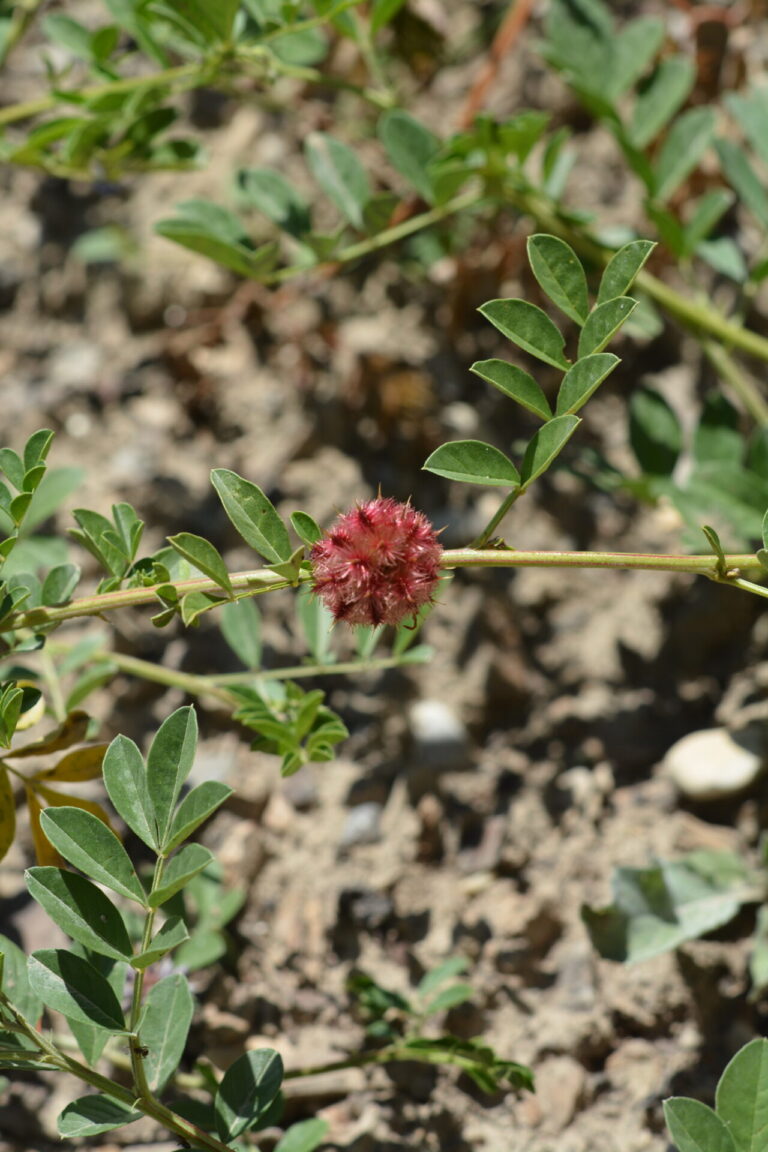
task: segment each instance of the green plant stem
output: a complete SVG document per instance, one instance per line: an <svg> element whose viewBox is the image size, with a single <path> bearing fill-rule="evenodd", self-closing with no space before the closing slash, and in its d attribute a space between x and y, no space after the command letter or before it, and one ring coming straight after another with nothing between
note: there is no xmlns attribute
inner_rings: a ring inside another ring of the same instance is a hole
<svg viewBox="0 0 768 1152"><path fill-rule="evenodd" d="M143 1054L138 1033L139 1023L143 1002L143 990L146 970L142 967L134 970L134 977L129 1018L129 1038L131 1067L136 1091L142 1104L156 1101L147 1081ZM146 952L150 946L156 915L156 908L149 905L146 910L140 950L140 954ZM154 868L149 899L161 884L165 863L164 856L159 856Z"/></svg>
<svg viewBox="0 0 768 1152"><path fill-rule="evenodd" d="M768 404L753 381L735 361L725 346L713 340L702 339L701 343L704 352L718 374L730 387L758 426L768 427Z"/></svg>
<svg viewBox="0 0 768 1152"><path fill-rule="evenodd" d="M167 587L167 581L165 585L126 589L79 598L57 608L36 608L7 617L3 622L4 629L23 627L35 628L59 623L72 618L98 616L103 612L141 604L154 603L159 607L161 602L156 595L157 588ZM291 586L291 582L280 575L267 569L258 569L235 574L230 577L235 590L254 594ZM173 585L181 596L190 592L223 593L219 585L209 578L195 578L178 582ZM309 574L302 574L298 580L310 580Z"/></svg>
<svg viewBox="0 0 768 1152"><path fill-rule="evenodd" d="M120 671L148 681L179 689L192 696L208 696L216 699L231 708L239 704L233 694L217 686L216 678L196 675L183 672L134 657L105 650L94 654L93 660L107 660Z"/></svg>
<svg viewBox="0 0 768 1152"><path fill-rule="evenodd" d="M335 254L331 260L308 269L306 266L294 265L281 269L263 280L268 285L279 284L292 279L301 274L315 273L320 270L355 261L400 241L422 230L461 212L482 204L486 199L485 194L477 190L473 190L459 194L443 204L405 220L398 224L386 229L374 236L347 246Z"/></svg>
<svg viewBox="0 0 768 1152"><path fill-rule="evenodd" d="M718 559L712 554L678 555L613 552L555 551L549 552L508 549L480 550L469 549L445 550L440 564L445 568L470 567L546 567L619 569L673 571L703 575L716 579ZM760 565L755 555L749 553L725 555L727 570L736 574L745 569L760 571Z"/></svg>
<svg viewBox="0 0 768 1152"><path fill-rule="evenodd" d="M0 110L0 128L41 115L67 102L78 104L107 96L129 93L155 87L173 87L177 92L204 84L215 84L219 68L216 61L202 60L171 67L140 76L126 77L94 85L88 85L67 91L59 89L45 97L12 105ZM233 48L226 58L226 74L229 79L236 75L238 65L249 67L256 63L284 75L309 83L352 91L366 101L379 108L389 108L393 101L388 93L355 84L313 68L285 64L260 44ZM305 21L307 27L326 22L326 16ZM264 37L264 43L277 36Z"/></svg>
<svg viewBox="0 0 768 1152"><path fill-rule="evenodd" d="M199 62L191 64L180 65L147 75L123 78L101 84L87 86L72 90L73 102L79 104L84 100L90 100L105 96L134 92L146 88L159 87L189 83L193 86L200 81L205 73L205 66ZM65 91L58 90L53 94L31 101L19 103L0 110L0 127L42 114L66 102L69 94Z"/></svg>
<svg viewBox="0 0 768 1152"><path fill-rule="evenodd" d="M440 565L446 569L465 567L537 567L637 569L679 572L702 575L718 581L718 560L713 554L677 555L613 552L557 551L526 551L507 548L485 550L467 548L444 551ZM3 631L52 627L70 619L98 616L118 608L157 603L157 588L169 585L162 585L124 590L82 597L60 607L40 607L11 614L3 620ZM234 588L252 595L293 586L292 582L269 570L254 570L231 574L230 579ZM759 573L764 570L753 553L725 555L727 570L724 582L731 583L746 570ZM181 595L190 592L216 593L222 591L217 583L207 577L177 582L174 586ZM311 573L302 571L296 583L311 583Z"/></svg>
<svg viewBox="0 0 768 1152"><path fill-rule="evenodd" d="M12 17L0 50L0 70L4 67L10 55L25 35L46 0L24 0L15 6Z"/></svg>
<svg viewBox="0 0 768 1152"><path fill-rule="evenodd" d="M729 581L737 587L765 598L768 598L768 588L754 583L754 582L739 578L735 578Z"/></svg>
<svg viewBox="0 0 768 1152"><path fill-rule="evenodd" d="M478 1061L459 1053L436 1049L418 1049L405 1044L394 1044L378 1049L359 1053L345 1059L325 1064L285 1070L284 1080L301 1079L323 1074L374 1065L378 1065L397 1062L412 1062L442 1065L450 1065L465 1069L476 1067Z"/></svg>
<svg viewBox="0 0 768 1152"><path fill-rule="evenodd" d="M232 1152L229 1147L201 1130L152 1097L137 1099L136 1092L124 1087L70 1056L58 1047L17 1012L5 994L0 990L0 1003L5 1011L10 1014L21 1031L36 1045L44 1060L60 1070L71 1074L100 1092L131 1108L138 1106L140 1110L186 1141L189 1146L211 1152Z"/></svg>
<svg viewBox="0 0 768 1152"><path fill-rule="evenodd" d="M473 542L472 549L483 549L486 544L491 540L496 529L512 506L523 492L524 488L518 487L511 492L503 501L494 515L480 534Z"/></svg>
<svg viewBox="0 0 768 1152"><path fill-rule="evenodd" d="M193 696L210 696L231 707L236 706L239 702L233 693L226 690L229 685L250 684L254 681L296 679L332 675L346 675L352 673L376 672L401 666L408 663L407 652L400 656L348 661L322 665L315 664L297 665L265 670L208 676L185 673L134 657L106 650L94 652L92 659L108 661L120 671L153 682L177 688Z"/></svg>

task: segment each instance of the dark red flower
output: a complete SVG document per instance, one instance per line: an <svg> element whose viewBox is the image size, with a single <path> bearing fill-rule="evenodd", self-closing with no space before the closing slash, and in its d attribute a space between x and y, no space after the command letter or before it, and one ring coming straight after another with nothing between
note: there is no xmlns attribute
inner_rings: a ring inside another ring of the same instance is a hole
<svg viewBox="0 0 768 1152"><path fill-rule="evenodd" d="M431 601L439 579L442 548L428 519L409 505L390 498L377 497L338 517L325 536L313 546L310 554L314 575L314 589L337 620L366 625L397 624L411 616L423 605Z"/></svg>

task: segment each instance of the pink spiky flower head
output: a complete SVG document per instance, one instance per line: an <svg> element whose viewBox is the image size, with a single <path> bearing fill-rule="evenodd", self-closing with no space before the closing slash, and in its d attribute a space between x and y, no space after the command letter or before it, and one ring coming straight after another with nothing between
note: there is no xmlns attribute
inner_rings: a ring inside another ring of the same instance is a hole
<svg viewBox="0 0 768 1152"><path fill-rule="evenodd" d="M314 589L337 620L366 625L397 624L410 617L423 605L431 601L439 579L442 549L435 531L424 514L401 502L379 496L339 516L324 537L313 546L310 554L314 575Z"/></svg>

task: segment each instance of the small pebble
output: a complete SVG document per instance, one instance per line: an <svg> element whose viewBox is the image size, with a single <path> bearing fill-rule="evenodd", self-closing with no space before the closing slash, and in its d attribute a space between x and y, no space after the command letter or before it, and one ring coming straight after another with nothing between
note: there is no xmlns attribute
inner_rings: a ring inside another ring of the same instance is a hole
<svg viewBox="0 0 768 1152"><path fill-rule="evenodd" d="M435 768L442 771L449 771L468 766L468 739L466 729L461 719L451 707L441 700L429 698L416 702L409 711L410 728L414 747L414 758L421 766Z"/></svg>
<svg viewBox="0 0 768 1152"><path fill-rule="evenodd" d="M340 846L346 848L359 844L369 844L378 842L381 837L380 823L383 809L381 804L374 802L366 802L353 807L346 816L340 839Z"/></svg>
<svg viewBox="0 0 768 1152"><path fill-rule="evenodd" d="M668 751L662 763L662 771L668 775L682 794L690 799L700 801L722 799L739 793L753 783L764 769L763 743L756 728L747 728L736 734L722 728L714 728L691 733L675 743Z"/></svg>

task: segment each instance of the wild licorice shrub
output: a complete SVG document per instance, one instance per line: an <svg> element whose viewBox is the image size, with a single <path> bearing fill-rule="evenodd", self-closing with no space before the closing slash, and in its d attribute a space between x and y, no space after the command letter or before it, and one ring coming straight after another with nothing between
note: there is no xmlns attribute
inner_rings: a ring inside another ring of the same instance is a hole
<svg viewBox="0 0 768 1152"><path fill-rule="evenodd" d="M193 1148L237 1152L253 1146L253 1134L279 1120L281 1083L290 1076L272 1048L247 1052L219 1076L207 1070L178 1077L195 1004L184 972L171 972L149 987L147 971L185 946L191 928L176 899L211 866L211 853L189 839L228 797L227 787L208 780L184 794L197 736L193 711L183 708L164 721L145 758L133 742L121 736L108 747L67 750L87 735L87 715L74 712L36 747L66 753L50 774L23 774L14 763L31 752L12 743L19 721L40 702L30 661L56 628L73 618L103 615L120 606L153 604L158 628L177 618L188 626L208 612L221 611L224 634L250 671L230 677L191 676L91 648L77 658L87 669L68 699L82 703L93 686L86 666L143 675L226 704L258 749L279 755L284 776L311 760L327 761L347 732L318 689L305 692L286 669L271 687L262 677L253 597L294 587L315 662L314 674L339 670L326 649L329 619L356 629L359 656L345 670L405 665L419 650L408 647L444 573L462 566L530 566L639 568L688 572L765 596L761 576L768 564L768 546L756 554L726 554L714 529L704 527L710 553L690 556L530 551L510 548L498 534L505 516L568 445L581 423L580 411L620 362L603 349L635 308L627 292L651 250L645 241L632 241L613 255L590 308L587 272L572 249L558 237L537 234L528 244L532 271L553 303L580 316L580 337L569 360L564 335L546 312L524 300L491 300L480 311L509 340L562 374L553 406L532 375L503 360L481 361L473 371L541 422L517 461L492 444L465 439L438 446L423 467L442 478L504 490L494 515L467 548L444 550L428 518L410 506L382 496L345 511L325 533L306 512L295 511L287 524L257 484L226 469L215 469L211 478L224 510L244 542L265 560L265 567L233 573L210 540L184 531L168 538L168 547L146 557L139 554L143 524L129 504L115 505L111 518L77 508L74 538L99 562L105 573L94 594L76 597L80 568L67 562L44 575L14 573L5 580L0 633L18 665L0 695L0 789L0 847L4 853L13 838L14 780L24 782L39 851L48 854L26 874L29 891L72 940L71 948L42 950L26 957L8 941L1 942L7 972L0 987L0 1067L71 1073L95 1090L68 1105L57 1121L62 1137L89 1137L149 1115ZM345 1067L405 1060L450 1065L468 1074L483 1091L532 1089L532 1071L495 1053L478 1039L423 1035L424 1020L470 995L466 984L442 986L461 970L448 962L424 978L412 1002L370 982L356 985L371 1041L339 1062ZM52 434L43 429L22 450L0 449L0 464L8 484L3 513L10 524L0 555L12 556L46 469ZM151 876L142 879L110 825L109 813L90 811L74 796L51 796L50 785L101 775L118 816L156 857ZM723 904L734 909L734 896L716 863L698 860L688 866L694 906L691 933L724 921ZM326 1136L324 1121L314 1117L287 1130L276 1148L311 1152ZM666 912L679 899L680 925L687 927L688 888L678 882L678 868L662 901L664 940L670 941ZM82 1058L73 1056L72 1044L39 1028L48 1009L63 1013ZM374 651L386 624L394 626L393 654L376 665ZM137 906L141 931L133 934L122 901ZM624 908L599 914L597 920L628 925ZM744 899L743 870L732 869L733 882ZM130 1088L114 1075L115 1068L127 1068ZM121 999L132 971L129 1008ZM701 896L713 917L702 921Z"/></svg>
<svg viewBox="0 0 768 1152"><path fill-rule="evenodd" d="M49 862L28 871L29 888L74 939L70 953L27 958L5 943L0 1064L6 1068L67 1069L98 1090L61 1117L62 1135L88 1138L146 1112L194 1147L240 1149L273 1114L281 1071L272 1054L255 1055L227 1071L190 1122L156 1099L172 1085L189 1009L179 980L134 998L128 1015L103 986L119 987L125 964L138 972L173 952L185 931L160 896L203 859L198 846L158 840L174 784L119 744L106 759L96 746L74 750L72 716L94 685L121 671L156 679L226 705L260 749L280 756L284 774L329 758L346 733L317 690L306 692L287 675L263 687L255 597L271 589L300 585L299 608L318 676L331 667L322 609L358 629L354 671L424 659L407 630L433 601L436 572L466 565L635 566L688 571L765 597L768 529L759 527L768 498L768 405L739 357L768 362L768 340L742 323L768 270L760 244L745 252L723 214L739 211L766 232L768 203L762 189L768 109L764 84L726 95L719 108L695 91L697 69L661 17L644 17L620 27L602 0L549 0L539 49L592 115L605 123L642 188L647 218L638 231L655 235L690 290L682 292L643 267L655 243L635 238L617 252L565 195L571 157L567 129L549 130L546 112L524 110L502 124L484 114L466 117L461 131L437 134L402 106L386 75L388 27L404 5L397 0L282 3L278 0L169 0L161 5L106 2L102 27L86 27L64 12L45 13L43 29L52 46L48 93L38 101L0 109L2 159L62 178L122 180L126 172L192 167L201 160L198 140L168 136L183 92L205 85L259 87L282 77L329 91L338 80L323 55L338 40L357 56L356 83L340 82L378 118L367 143L398 180L367 170L337 124L307 137L303 158L318 195L308 198L276 169L240 168L237 212L202 198L177 205L155 231L259 284L279 284L314 267L342 268L426 229L450 257L472 214L481 227L516 211L543 229L527 245L532 269L545 296L579 329L578 349L568 358L560 328L528 301L491 301L482 311L520 350L563 372L554 408L533 375L503 360L484 360L472 370L542 421L517 463L494 445L468 440L441 446L424 467L445 479L504 489L498 512L467 548L434 555L426 537L401 565L371 565L370 548L345 556L339 542L324 549L320 530L305 513L294 513L289 528L253 482L218 469L213 480L232 522L266 567L232 574L209 540L180 532L155 556L140 555L141 521L128 504L115 505L111 518L79 508L74 534L105 572L95 595L75 597L80 571L73 562L2 577L0 628L12 662L0 700L0 855L13 837L15 790L24 787L39 852L61 854L81 875ZM713 452L712 433L735 431L713 404L704 410L694 468L684 486L674 473L684 438L662 395L642 388L631 406L630 436L647 498L670 498L698 533L700 507L725 504L730 539L760 551L728 555L712 527L704 527L708 554L680 557L514 552L496 534L506 513L563 450L581 423L577 413L618 363L604 348L635 308L627 294L636 276L646 332L671 317L697 336L722 385L756 424L741 454ZM67 655L81 673L66 698L68 717L43 741L65 752L51 776L18 770L27 750L10 741L45 701L34 675L34 653L65 620L139 603L154 604L158 627L216 612L250 679L233 684L156 669L107 650ZM765 899L765 880L725 854L697 856L619 877L614 906L584 914L596 947L616 959L641 959L726 922L743 903ZM754 1042L725 1071L714 1112L693 1101L669 1102L669 1127L682 1152L751 1152L762 1145L761 1115L768 1093L766 1043ZM116 798L115 806L158 853L158 868L148 890L136 886L119 847L56 790L109 768L122 755L138 807ZM527 1071L501 1062L479 1044L426 1041L392 1026L392 1012L422 1019L421 1008L368 987L368 1009L388 1043L375 1057L440 1060L469 1070L483 1087L530 1084ZM19 454L2 449L0 563L10 556L32 517L51 435L43 430ZM129 941L93 881L106 884L89 842L108 848L124 884L117 900L133 901L152 929ZM0 62L5 62L46 4L0 3ZM46 1005L65 1013L85 1063L51 1044L35 1025ZM311 1120L287 1133L280 1152L307 1152L323 1139L323 1122ZM756 990L768 984L768 923L761 915L752 967ZM728 280L734 294L727 312L706 292L707 269ZM128 1094L102 1073L128 1051L133 1080ZM178 802L188 818L209 811L212 798L195 790ZM254 247L245 215L256 211L270 224L272 236ZM375 654L382 625L400 623L390 654ZM587 277L577 256L586 257L590 281L600 277L596 306L590 309ZM706 155L705 180L685 184ZM442 1006L463 993L448 987ZM345 513L358 532L361 514ZM82 909L101 909L98 924Z"/></svg>

